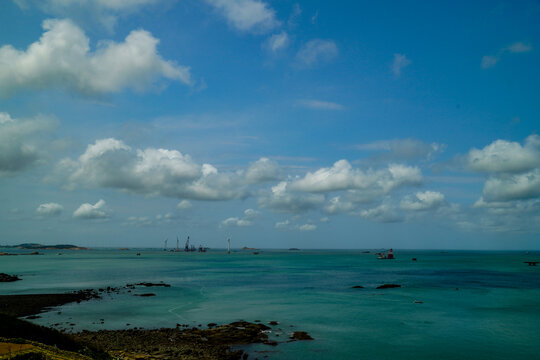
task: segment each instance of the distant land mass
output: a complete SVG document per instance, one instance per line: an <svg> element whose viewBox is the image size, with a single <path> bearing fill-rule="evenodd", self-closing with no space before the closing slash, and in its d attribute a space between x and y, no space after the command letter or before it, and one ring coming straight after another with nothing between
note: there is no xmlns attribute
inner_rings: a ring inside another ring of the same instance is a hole
<svg viewBox="0 0 540 360"><path fill-rule="evenodd" d="M45 245L34 243L22 243L24 244L15 245L7 246L9 245L5 245L2 247L9 248L27 249L36 250L88 250L88 248L78 246L69 244L51 245Z"/></svg>

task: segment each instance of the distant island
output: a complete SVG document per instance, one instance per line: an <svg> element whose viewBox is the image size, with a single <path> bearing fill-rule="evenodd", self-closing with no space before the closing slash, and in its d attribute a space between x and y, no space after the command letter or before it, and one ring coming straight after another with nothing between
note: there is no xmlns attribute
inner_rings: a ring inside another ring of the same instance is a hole
<svg viewBox="0 0 540 360"><path fill-rule="evenodd" d="M78 246L69 244L51 245L44 245L36 243L24 243L17 245L2 245L2 247L7 248L15 248L29 250L88 250L88 248Z"/></svg>

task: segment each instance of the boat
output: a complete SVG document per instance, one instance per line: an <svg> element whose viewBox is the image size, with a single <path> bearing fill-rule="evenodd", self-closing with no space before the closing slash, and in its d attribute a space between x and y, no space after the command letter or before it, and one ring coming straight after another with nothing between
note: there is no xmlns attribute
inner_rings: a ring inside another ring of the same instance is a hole
<svg viewBox="0 0 540 360"><path fill-rule="evenodd" d="M383 251L376 253L377 257L377 259L395 259L392 249L390 249L386 251Z"/></svg>

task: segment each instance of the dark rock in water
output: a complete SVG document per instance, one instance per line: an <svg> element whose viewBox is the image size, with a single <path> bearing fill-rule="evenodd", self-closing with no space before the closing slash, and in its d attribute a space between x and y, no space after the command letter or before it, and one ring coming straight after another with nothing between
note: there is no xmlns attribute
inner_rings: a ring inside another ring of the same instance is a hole
<svg viewBox="0 0 540 360"><path fill-rule="evenodd" d="M275 321L270 321L269 324L270 325L274 326L279 324L279 322Z"/></svg>
<svg viewBox="0 0 540 360"><path fill-rule="evenodd" d="M295 340L314 340L307 332L301 331L295 331L290 337L290 339Z"/></svg>
<svg viewBox="0 0 540 360"><path fill-rule="evenodd" d="M417 261L417 258L412 258L412 261Z"/></svg>
<svg viewBox="0 0 540 360"><path fill-rule="evenodd" d="M152 293L144 293L142 294L135 294L132 296L148 297L156 296L156 294Z"/></svg>
<svg viewBox="0 0 540 360"><path fill-rule="evenodd" d="M208 323L207 325L209 328L217 326L217 324L215 323Z"/></svg>
<svg viewBox="0 0 540 360"><path fill-rule="evenodd" d="M160 283L159 283L141 282L134 285L149 287L168 287L172 286L170 284ZM131 285L132 284L128 284L127 286Z"/></svg>
<svg viewBox="0 0 540 360"><path fill-rule="evenodd" d="M0 282L12 282L21 280L18 276L14 275L10 275L5 273L0 273Z"/></svg>
<svg viewBox="0 0 540 360"><path fill-rule="evenodd" d="M53 307L62 305L67 303L84 301L99 298L99 296L94 290L81 290L76 292L59 294L36 294L14 295L0 295L0 313L16 317L20 317L37 314Z"/></svg>
<svg viewBox="0 0 540 360"><path fill-rule="evenodd" d="M379 289L396 288L400 288L401 286L402 285L394 284L384 284L379 286L375 289Z"/></svg>
<svg viewBox="0 0 540 360"><path fill-rule="evenodd" d="M360 288L364 288L364 287L360 285L355 285L357 286L353 286L350 288L355 288L356 289Z"/></svg>
<svg viewBox="0 0 540 360"><path fill-rule="evenodd" d="M263 342L263 344L272 346L276 346L279 344L275 341L271 340L267 340Z"/></svg>

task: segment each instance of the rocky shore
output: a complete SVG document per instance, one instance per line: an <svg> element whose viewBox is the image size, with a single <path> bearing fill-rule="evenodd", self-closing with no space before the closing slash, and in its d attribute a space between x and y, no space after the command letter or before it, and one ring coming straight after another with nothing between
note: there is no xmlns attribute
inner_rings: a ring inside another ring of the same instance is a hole
<svg viewBox="0 0 540 360"><path fill-rule="evenodd" d="M100 294L106 290L99 289L103 291L87 290L61 294L5 295L0 295L0 338L0 348L8 346L15 341L25 345L24 351L41 353L48 350L49 358L56 359L55 355L49 351L51 346L63 351L69 351L77 354L72 358L115 359L222 359L236 360L251 358L248 354L236 347L240 346L259 343L274 347L279 343L269 337L270 327L259 322L238 321L223 325L209 324L207 329L193 327L177 324L176 328L86 331L70 334L34 324L17 318L24 317L31 318L53 307L72 302L77 302L100 298ZM310 335L302 331L297 331L282 342L305 340L313 340ZM145 287L167 287L171 285L162 283L138 283L134 285ZM277 321L270 321L271 326L278 325ZM112 294L115 288L108 288ZM135 286L128 284L128 289Z"/></svg>

